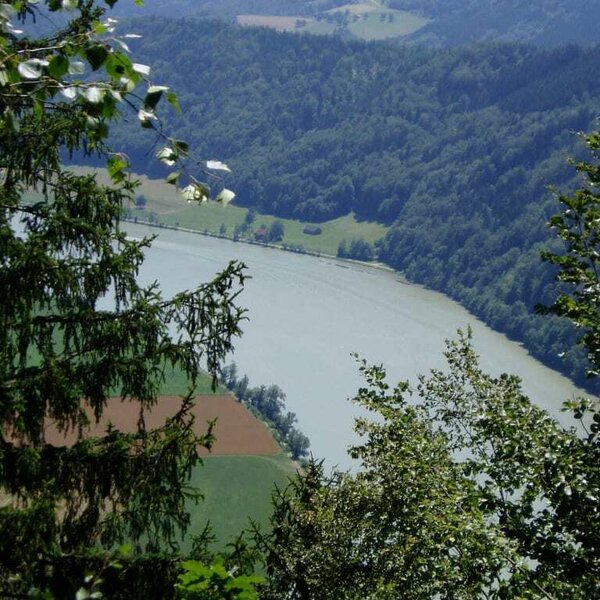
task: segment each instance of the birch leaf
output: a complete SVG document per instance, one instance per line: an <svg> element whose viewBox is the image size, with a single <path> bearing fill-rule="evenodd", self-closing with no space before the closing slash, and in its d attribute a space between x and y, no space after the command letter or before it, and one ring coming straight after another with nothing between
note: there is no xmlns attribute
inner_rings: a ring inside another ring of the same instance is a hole
<svg viewBox="0 0 600 600"><path fill-rule="evenodd" d="M18 69L19 74L25 79L38 79L42 76L43 72L43 68L49 64L48 61L36 58L32 58L19 64Z"/></svg>
<svg viewBox="0 0 600 600"><path fill-rule="evenodd" d="M231 172L231 169L224 163L220 161L216 160L209 160L205 162L208 169L214 170L218 170L222 171Z"/></svg>
<svg viewBox="0 0 600 600"><path fill-rule="evenodd" d="M233 199L236 195L234 192L226 188L225 188L217 195L216 200L217 202L221 202L224 206L228 205Z"/></svg>

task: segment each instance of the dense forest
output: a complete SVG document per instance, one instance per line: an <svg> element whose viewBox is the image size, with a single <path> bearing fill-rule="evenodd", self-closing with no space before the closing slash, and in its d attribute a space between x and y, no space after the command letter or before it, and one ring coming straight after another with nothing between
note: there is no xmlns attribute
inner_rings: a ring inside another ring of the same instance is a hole
<svg viewBox="0 0 600 600"><path fill-rule="evenodd" d="M541 46L554 46L567 43L577 43L581 45L594 45L598 40L596 23L600 17L600 5L594 0L493 0L389 0L372 4L372 9L387 8L403 10L428 18L429 23L412 34L399 38L403 42L440 46L495 40L530 42ZM371 2L335 0L146 0L141 8L126 4L117 7L118 14L130 15L157 15L165 17L176 15L183 17L214 17L230 20L239 14L284 15L303 17L327 17L327 11L336 8L348 11L348 15L353 13L352 5L360 4L367 7ZM339 29L337 33L348 36L348 29Z"/></svg>
<svg viewBox="0 0 600 600"><path fill-rule="evenodd" d="M152 19L133 22L130 29L144 36L134 47L141 60L153 66L153 76L178 89L184 117L164 124L177 136L187 139L201 157L220 157L234 169L226 184L236 190L238 203L270 214L318 222L353 212L360 219L381 221L391 227L378 249L379 258L416 281L449 294L494 327L523 342L533 354L582 382L583 370L579 356L571 350L574 331L561 321L534 316L534 304L551 302L554 291L552 270L540 261L539 252L552 236L546 224L558 205L548 186L572 190L577 181L567 159L582 151L576 131L590 130L600 110L600 83L595 75L600 65L600 49L569 46L548 50L513 44L488 44L443 51L281 34L265 29L240 29L218 22ZM130 126L120 127L113 142L129 153L137 170L156 176L164 173L148 149L149 137L135 128L135 117ZM191 50L189 40L200 40Z"/></svg>
<svg viewBox="0 0 600 600"><path fill-rule="evenodd" d="M146 0L141 7L126 3L117 7L117 13L130 16L150 15L171 16L175 14L188 17L209 16L229 19L243 13L282 15L311 15L335 5L344 4L339 0L332 0L321 2L313 0Z"/></svg>
<svg viewBox="0 0 600 600"><path fill-rule="evenodd" d="M447 45L452 45L494 39L527 41L545 46L575 42L585 45L594 44L598 42L598 32L594 24L600 16L600 5L594 0L504 0L500 2L493 0L390 0L389 5L395 8L418 12L430 18L431 22L412 36L411 41Z"/></svg>

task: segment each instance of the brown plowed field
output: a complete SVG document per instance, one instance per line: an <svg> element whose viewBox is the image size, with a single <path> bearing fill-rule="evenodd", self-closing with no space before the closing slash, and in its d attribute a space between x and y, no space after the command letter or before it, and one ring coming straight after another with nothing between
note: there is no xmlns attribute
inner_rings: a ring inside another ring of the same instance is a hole
<svg viewBox="0 0 600 600"><path fill-rule="evenodd" d="M265 424L256 419L246 408L231 395L207 395L196 397L193 412L195 416L195 427L198 434L205 433L207 420L218 419L213 430L216 440L212 448L211 455L274 455L280 452L280 448ZM117 429L128 432L135 431L139 416L139 405L131 402L123 402L118 398L109 399L100 423L92 425L89 430L89 436L103 436L109 422ZM175 414L180 406L181 399L176 396L160 396L155 407L145 413L145 422L148 429L155 428L163 424L166 418ZM78 439L74 431L66 434L59 432L51 423L46 430L46 442L56 446L73 444ZM202 454L208 455L208 451L202 450Z"/></svg>

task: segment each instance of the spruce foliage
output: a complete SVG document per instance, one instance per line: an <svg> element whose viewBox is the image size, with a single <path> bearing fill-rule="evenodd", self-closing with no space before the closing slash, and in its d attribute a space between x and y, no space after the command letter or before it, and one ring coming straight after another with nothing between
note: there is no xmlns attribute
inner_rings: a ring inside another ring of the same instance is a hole
<svg viewBox="0 0 600 600"><path fill-rule="evenodd" d="M120 226L121 211L133 201L135 184L127 174L128 160L104 145L110 125L127 106L136 109L139 123L164 138L155 109L162 96L177 104L167 88L151 84L146 66L133 63L126 52L125 36L117 38L114 20L103 18L104 7L92 0L76 2L49 0L43 5L18 1L0 3L0 424L0 596L17 597L29 592L73 598L88 570L104 576L108 590L116 578L120 593L138 595L150 581L161 598L174 589L176 570L174 556L147 554L174 550L177 537L189 522L183 503L199 496L185 485L191 469L198 461L198 447L211 444L211 431L199 436L194 432L190 412L192 393L202 364L216 378L220 361L231 348L242 312L234 302L244 278L242 265L232 263L211 282L165 299L156 285L141 286L136 277L151 239L132 240ZM176 415L155 431L146 429L143 414L153 406L167 367L184 371L191 386ZM125 433L109 428L103 438L86 438L86 425L101 417L108 398L113 395L138 404L139 420L136 433ZM63 166L65 155L105 159L113 184L101 185L93 175L75 175ZM46 444L45 433L50 424L62 431L78 431L79 439L71 448ZM169 160L175 162L187 153L187 146L168 139ZM109 551L127 541L133 552L111 560ZM44 33L36 38L34 21L43 23ZM195 194L201 187L194 179L190 185Z"/></svg>

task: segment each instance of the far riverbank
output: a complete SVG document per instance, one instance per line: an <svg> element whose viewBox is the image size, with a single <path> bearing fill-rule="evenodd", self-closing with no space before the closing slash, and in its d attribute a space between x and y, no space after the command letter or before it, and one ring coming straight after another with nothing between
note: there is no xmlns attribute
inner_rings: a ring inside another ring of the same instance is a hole
<svg viewBox="0 0 600 600"><path fill-rule="evenodd" d="M226 240L234 242L267 248L297 254L301 254L321 258L325 258L352 265L356 265L388 272L393 273L402 279L402 283L409 285L418 285L407 280L402 273L383 263L378 261L363 261L347 258L342 258L335 255L285 244L278 244L249 239L242 237L235 238L231 236L214 233L209 230L200 230L162 223L163 222L153 222L135 217L122 217L122 221L141 225L158 229L165 229Z"/></svg>

